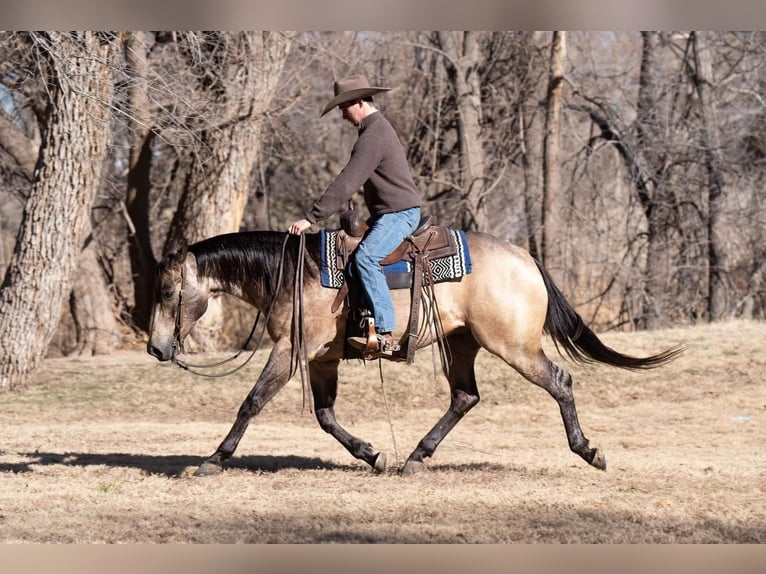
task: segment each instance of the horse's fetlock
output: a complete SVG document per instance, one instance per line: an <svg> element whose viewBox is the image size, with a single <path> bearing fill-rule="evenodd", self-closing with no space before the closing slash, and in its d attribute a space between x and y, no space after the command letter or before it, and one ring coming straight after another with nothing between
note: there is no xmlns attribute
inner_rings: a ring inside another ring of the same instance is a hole
<svg viewBox="0 0 766 574"><path fill-rule="evenodd" d="M424 438L419 442L417 447L410 457L411 458L416 460L421 461L425 458L431 457L435 451L440 441L428 438Z"/></svg>
<svg viewBox="0 0 766 574"><path fill-rule="evenodd" d="M586 461L590 463L593 457L593 451L590 450L589 444L589 440L583 437L581 440L574 441L570 443L570 447L571 451L583 457Z"/></svg>

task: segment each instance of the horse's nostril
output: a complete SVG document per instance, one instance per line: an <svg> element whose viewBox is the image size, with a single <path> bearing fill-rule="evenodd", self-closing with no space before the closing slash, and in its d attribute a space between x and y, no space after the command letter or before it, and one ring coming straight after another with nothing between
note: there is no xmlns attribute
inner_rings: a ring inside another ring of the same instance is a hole
<svg viewBox="0 0 766 574"><path fill-rule="evenodd" d="M148 344L147 345L147 352L151 355L160 360L165 360L162 352L157 346L150 343Z"/></svg>

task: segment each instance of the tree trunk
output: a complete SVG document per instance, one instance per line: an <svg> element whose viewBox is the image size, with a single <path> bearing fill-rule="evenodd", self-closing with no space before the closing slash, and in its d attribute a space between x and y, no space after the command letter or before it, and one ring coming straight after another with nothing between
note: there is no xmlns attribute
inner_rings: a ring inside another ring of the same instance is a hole
<svg viewBox="0 0 766 574"><path fill-rule="evenodd" d="M74 276L70 301L70 309L76 330L77 352L82 355L99 355L108 354L118 347L122 337L110 296L104 284L104 274L99 263L97 250L95 242L89 241L87 246L83 249L78 259L77 272Z"/></svg>
<svg viewBox="0 0 766 574"><path fill-rule="evenodd" d="M485 166L485 156L481 131L481 86L479 74L479 66L482 60L478 32L451 31L438 33L440 48L447 56L447 64L448 76L454 90L458 112L458 134L462 163L460 180L463 211L461 226L465 229L486 230L488 225L485 202L486 183Z"/></svg>
<svg viewBox="0 0 766 574"><path fill-rule="evenodd" d="M640 178L639 195L648 223L648 229L644 303L643 308L643 327L650 329L661 326L670 290L671 265L668 242L670 204L664 183L664 158L660 151L665 147L659 143L664 132L658 120L659 98L659 89L662 79L658 64L660 39L658 32L642 32L643 45L636 118L636 164L628 167Z"/></svg>
<svg viewBox="0 0 766 574"><path fill-rule="evenodd" d="M220 98L221 111L215 126L208 127L200 134L201 144L196 151L188 185L180 202L166 245L175 239L183 237L191 243L216 234L239 231L250 188L250 178L260 150L260 134L263 120L276 91L277 83L289 48L289 39L285 35L271 32L248 32L239 34L226 34L226 42L233 44L239 42L241 49L234 60L227 65L217 87L224 91Z"/></svg>
<svg viewBox="0 0 766 574"><path fill-rule="evenodd" d="M543 150L543 199L541 248L543 264L561 284L564 266L563 245L563 215L560 167L559 158L562 94L563 90L566 59L566 32L554 31L552 39L549 80L547 94L547 113L545 123Z"/></svg>
<svg viewBox="0 0 766 574"><path fill-rule="evenodd" d="M540 122L533 117L528 128L523 110L519 118L519 140L520 144L524 186L523 192L524 218L526 226L527 248L532 256L542 261L538 239L538 235L541 225L541 218L539 184L540 148L540 134L543 130L536 124Z"/></svg>
<svg viewBox="0 0 766 574"><path fill-rule="evenodd" d="M729 316L733 310L729 295L731 280L728 267L728 255L724 235L724 225L723 210L726 194L722 167L721 146L717 109L714 91L713 67L710 46L706 40L707 33L697 31L692 33L692 41L695 59L696 74L694 78L695 86L699 99L705 168L708 176L708 276L709 282L708 305L708 317L711 322Z"/></svg>
<svg viewBox="0 0 766 574"><path fill-rule="evenodd" d="M151 245L150 220L150 175L152 160L152 145L153 133L151 129L152 121L147 90L147 72L148 34L144 32L131 32L126 36L124 48L127 73L131 81L128 95L129 107L128 129L130 141L130 161L127 179L126 209L129 220L128 233L129 254L133 281L134 304L131 314L135 327L148 332L153 296L154 269L156 264Z"/></svg>
<svg viewBox="0 0 766 574"><path fill-rule="evenodd" d="M24 384L29 373L38 366L55 331L64 301L69 293L77 263L89 225L90 210L101 178L101 173L112 136L109 120L114 87L112 61L114 41L93 32L34 34L38 50L48 60L40 65L49 68L48 89L49 99L47 121L35 179L24 212L14 253L0 289L0 389L13 389Z"/></svg>

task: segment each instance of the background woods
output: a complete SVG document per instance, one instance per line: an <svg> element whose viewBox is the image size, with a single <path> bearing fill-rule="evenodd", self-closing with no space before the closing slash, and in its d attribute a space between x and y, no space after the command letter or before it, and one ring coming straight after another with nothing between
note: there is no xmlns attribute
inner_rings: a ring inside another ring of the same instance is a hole
<svg viewBox="0 0 766 574"><path fill-rule="evenodd" d="M394 88L376 101L398 129L429 211L443 224L489 232L527 247L550 266L568 296L595 329L639 329L733 317L764 318L766 253L764 187L766 176L766 43L763 33L697 32L536 32L289 33L263 32L0 33L0 45L0 307L0 388L17 387L47 353L101 353L144 342L154 268L168 241L181 235L192 241L214 234L249 228L282 229L311 205L345 163L356 134L333 113L318 119L336 78L351 72L365 73L373 83ZM239 345L252 317L235 302L226 300L227 312L209 312L209 325L194 334L199 349Z"/></svg>

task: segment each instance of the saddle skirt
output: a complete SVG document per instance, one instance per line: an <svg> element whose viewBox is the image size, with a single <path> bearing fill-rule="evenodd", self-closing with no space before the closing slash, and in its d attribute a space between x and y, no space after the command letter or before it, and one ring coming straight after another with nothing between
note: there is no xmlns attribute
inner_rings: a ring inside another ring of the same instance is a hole
<svg viewBox="0 0 766 574"><path fill-rule="evenodd" d="M464 231L432 226L416 236L409 238L396 250L384 260L381 266L391 289L411 288L414 263L411 254L416 253L426 254L430 269L430 276L434 283L459 279L464 276L471 273L472 266L470 254ZM344 269L349 257L361 239L352 236L340 229L320 229L320 280L323 287L339 289L344 285L345 279Z"/></svg>

